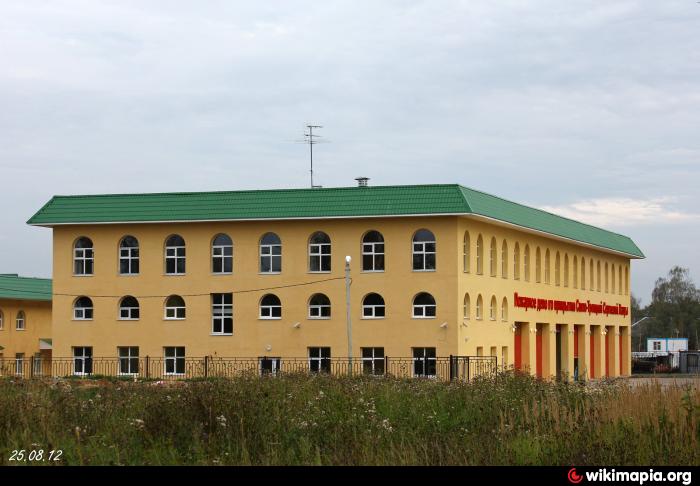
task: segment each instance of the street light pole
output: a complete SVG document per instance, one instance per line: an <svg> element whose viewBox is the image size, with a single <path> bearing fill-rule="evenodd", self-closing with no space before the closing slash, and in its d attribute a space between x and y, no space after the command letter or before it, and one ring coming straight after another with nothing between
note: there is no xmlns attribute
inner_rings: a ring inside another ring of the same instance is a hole
<svg viewBox="0 0 700 486"><path fill-rule="evenodd" d="M345 273L346 302L346 322L347 328L348 350L348 373L352 375L352 332L351 311L350 288L350 268L351 256L346 256Z"/></svg>

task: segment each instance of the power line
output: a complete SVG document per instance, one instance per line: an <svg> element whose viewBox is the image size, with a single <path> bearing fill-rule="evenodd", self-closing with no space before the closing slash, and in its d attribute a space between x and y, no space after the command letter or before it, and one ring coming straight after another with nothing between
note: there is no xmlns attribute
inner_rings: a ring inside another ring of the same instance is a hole
<svg viewBox="0 0 700 486"><path fill-rule="evenodd" d="M191 297L210 296L211 292L206 293L186 294L151 295L142 295L140 296L131 294L119 295L93 295L79 294L53 293L52 296L80 297L85 296L93 298L121 298L127 295L140 299L153 298L166 298L172 295L178 295L182 297ZM335 277L332 278L300 283L253 289L233 290L228 293L239 294L250 293L296 287L305 286L332 281L340 280L344 280L345 277ZM26 293L39 294L46 295L46 292L27 290L20 291ZM0 290L18 292L18 289L6 288L0 287ZM6 298L11 299L11 297Z"/></svg>

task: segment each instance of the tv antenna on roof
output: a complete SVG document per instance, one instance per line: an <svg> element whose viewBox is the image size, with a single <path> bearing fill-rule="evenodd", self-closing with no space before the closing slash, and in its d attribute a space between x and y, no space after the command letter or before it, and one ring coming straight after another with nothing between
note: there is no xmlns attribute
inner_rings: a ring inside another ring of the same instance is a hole
<svg viewBox="0 0 700 486"><path fill-rule="evenodd" d="M304 140L299 142L301 142L309 145L310 153L310 180L311 188L319 188L323 186L318 185L314 185L313 172L313 145L324 142L326 142L318 139L323 137L319 135L314 133L314 129L319 129L324 127L320 125L307 124L306 128L308 131L304 133Z"/></svg>

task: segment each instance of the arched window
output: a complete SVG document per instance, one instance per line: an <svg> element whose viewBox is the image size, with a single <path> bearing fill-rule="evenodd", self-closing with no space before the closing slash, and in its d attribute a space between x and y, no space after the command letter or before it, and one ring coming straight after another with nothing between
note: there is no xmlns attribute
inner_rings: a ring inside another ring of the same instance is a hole
<svg viewBox="0 0 700 486"><path fill-rule="evenodd" d="M625 268L625 295L629 295L629 269L626 265Z"/></svg>
<svg viewBox="0 0 700 486"><path fill-rule="evenodd" d="M468 293L465 293L465 295L463 301L463 318L466 319L470 319L470 297Z"/></svg>
<svg viewBox="0 0 700 486"><path fill-rule="evenodd" d="M186 306L185 302L181 296L177 295L172 295L167 298L165 305L165 320L182 320L186 318Z"/></svg>
<svg viewBox="0 0 700 486"><path fill-rule="evenodd" d="M4 329L4 314L2 310L0 310L0 330Z"/></svg>
<svg viewBox="0 0 700 486"><path fill-rule="evenodd" d="M497 273L497 245L496 238L492 237L490 244L490 276L496 277Z"/></svg>
<svg viewBox="0 0 700 486"><path fill-rule="evenodd" d="M16 320L16 330L25 330L26 328L26 318L25 313L22 309L17 313Z"/></svg>
<svg viewBox="0 0 700 486"><path fill-rule="evenodd" d="M573 261L573 272L572 285L574 289L578 289L578 257L574 254Z"/></svg>
<svg viewBox="0 0 700 486"><path fill-rule="evenodd" d="M173 275L181 275L185 274L186 264L186 251L184 239L179 235L173 235L166 239L165 256L165 260L166 274Z"/></svg>
<svg viewBox="0 0 700 486"><path fill-rule="evenodd" d="M594 262L592 258L591 258L589 264L590 262L589 269L589 290L594 291L595 289L595 283L594 274L595 276L594 267Z"/></svg>
<svg viewBox="0 0 700 486"><path fill-rule="evenodd" d="M74 251L73 259L74 263L74 275L93 275L94 269L94 253L92 240L86 237L81 237L75 241L73 252Z"/></svg>
<svg viewBox="0 0 700 486"><path fill-rule="evenodd" d="M280 299L276 295L272 294L268 294L263 296L260 302L260 319L281 319L281 312L282 308Z"/></svg>
<svg viewBox="0 0 700 486"><path fill-rule="evenodd" d="M481 295L479 294L477 298L476 305L475 314L475 318L480 321L483 317L483 300Z"/></svg>
<svg viewBox="0 0 700 486"><path fill-rule="evenodd" d="M377 231L372 230L366 233L362 240L362 261L363 271L370 272L383 272L385 269L385 245L383 235Z"/></svg>
<svg viewBox="0 0 700 486"><path fill-rule="evenodd" d="M434 297L428 293L423 292L415 295L413 302L413 318L434 318L436 315L436 303Z"/></svg>
<svg viewBox="0 0 700 486"><path fill-rule="evenodd" d="M470 273L470 236L468 231L465 231L463 242L463 273Z"/></svg>
<svg viewBox="0 0 700 486"><path fill-rule="evenodd" d="M519 244L520 243L516 242L514 247L513 260L513 276L515 280L520 280L520 249Z"/></svg>
<svg viewBox="0 0 700 486"><path fill-rule="evenodd" d="M509 321L508 320L508 302L506 297L504 297L502 301L501 308L501 320L505 322Z"/></svg>
<svg viewBox="0 0 700 486"><path fill-rule="evenodd" d="M490 303L490 310L489 308L490 314L490 320L494 320L494 322L497 318L497 301L495 296L492 296Z"/></svg>
<svg viewBox="0 0 700 486"><path fill-rule="evenodd" d="M140 314L139 303L137 299L132 296L127 296L122 298L119 306L119 320L139 320Z"/></svg>
<svg viewBox="0 0 700 486"><path fill-rule="evenodd" d="M281 273L281 256L282 247L280 238L274 233L267 233L260 239L260 273Z"/></svg>
<svg viewBox="0 0 700 486"><path fill-rule="evenodd" d="M607 261L605 264L604 284L605 282L605 293L608 293L609 291L609 269Z"/></svg>
<svg viewBox="0 0 700 486"><path fill-rule="evenodd" d="M505 238L502 244L501 259L501 266L502 266L501 270L502 278L508 278L508 247Z"/></svg>
<svg viewBox="0 0 700 486"><path fill-rule="evenodd" d="M586 288L586 264L585 259L583 256L581 259L581 284L580 288L583 290L587 289Z"/></svg>
<svg viewBox="0 0 700 486"><path fill-rule="evenodd" d="M616 289L616 284L615 277L616 279L615 272L615 265L611 263L611 293L615 295Z"/></svg>
<svg viewBox="0 0 700 486"><path fill-rule="evenodd" d="M329 236L325 233L319 231L310 236L309 243L309 272L331 272L331 241Z"/></svg>
<svg viewBox="0 0 700 486"><path fill-rule="evenodd" d="M541 252L539 247L537 247L536 252L536 263L535 261L536 269L536 282L539 283L541 282Z"/></svg>
<svg viewBox="0 0 700 486"><path fill-rule="evenodd" d="M413 271L434 271L436 268L436 242L435 237L432 232L422 229L415 233L413 240Z"/></svg>
<svg viewBox="0 0 700 486"><path fill-rule="evenodd" d="M231 274L233 269L233 243L231 238L226 234L217 234L212 241L212 272L216 274Z"/></svg>
<svg viewBox="0 0 700 486"><path fill-rule="evenodd" d="M622 265L618 266L618 294L621 295L623 294L623 284L622 269Z"/></svg>
<svg viewBox="0 0 700 486"><path fill-rule="evenodd" d="M526 282L530 282L530 267L531 269L530 260L530 249L528 244L526 244L524 251L524 278Z"/></svg>
<svg viewBox="0 0 700 486"><path fill-rule="evenodd" d="M326 295L321 293L317 293L312 295L309 301L309 310L308 315L310 319L329 319L331 316L331 303L329 299Z"/></svg>
<svg viewBox="0 0 700 486"><path fill-rule="evenodd" d="M123 275L134 275L139 274L139 244L137 239L132 236L124 236L120 242L119 249L119 272Z"/></svg>
<svg viewBox="0 0 700 486"><path fill-rule="evenodd" d="M362 303L362 314L364 319L385 318L385 303L383 298L378 294L374 293L370 293L365 296Z"/></svg>
<svg viewBox="0 0 700 486"><path fill-rule="evenodd" d="M551 274L550 270L551 270L550 252L548 248L545 252L544 263L544 280L546 284L550 284L551 282Z"/></svg>
<svg viewBox="0 0 700 486"><path fill-rule="evenodd" d="M601 263L599 259L597 262L597 284L596 288L599 293L601 290L601 282L602 278L601 273Z"/></svg>
<svg viewBox="0 0 700 486"><path fill-rule="evenodd" d="M560 255L558 251L557 250L555 257L555 284L556 286L560 286L561 282L561 264Z"/></svg>
<svg viewBox="0 0 700 486"><path fill-rule="evenodd" d="M483 273L483 239L481 234L479 234L477 239L476 256L476 268L477 274L482 275Z"/></svg>
<svg viewBox="0 0 700 486"><path fill-rule="evenodd" d="M83 296L76 299L74 303L73 310L74 311L73 318L75 320L93 320L93 305L92 300L88 297Z"/></svg>
<svg viewBox="0 0 700 486"><path fill-rule="evenodd" d="M564 258L563 280L563 286L568 288L569 284L569 258L567 253L565 253Z"/></svg>

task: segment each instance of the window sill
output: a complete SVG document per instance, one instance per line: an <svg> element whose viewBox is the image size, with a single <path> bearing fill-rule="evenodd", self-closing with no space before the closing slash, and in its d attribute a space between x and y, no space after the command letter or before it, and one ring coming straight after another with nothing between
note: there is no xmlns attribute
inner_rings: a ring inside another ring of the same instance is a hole
<svg viewBox="0 0 700 486"><path fill-rule="evenodd" d="M279 271L281 272L260 272L257 274L262 275L279 275L283 272Z"/></svg>
<svg viewBox="0 0 700 486"><path fill-rule="evenodd" d="M187 274L185 273L164 273L163 276L184 276Z"/></svg>
<svg viewBox="0 0 700 486"><path fill-rule="evenodd" d="M417 319L424 320L435 319L438 317L434 316L412 316L412 319Z"/></svg>
<svg viewBox="0 0 700 486"><path fill-rule="evenodd" d="M164 318L161 320L166 321L184 321L187 319L185 318Z"/></svg>
<svg viewBox="0 0 700 486"><path fill-rule="evenodd" d="M385 273L385 270L362 270L361 273Z"/></svg>
<svg viewBox="0 0 700 486"><path fill-rule="evenodd" d="M265 320L263 321L272 320L280 320L283 318L279 317L259 317L258 320Z"/></svg>
<svg viewBox="0 0 700 486"><path fill-rule="evenodd" d="M425 273L436 272L436 269L414 269L411 271L418 273Z"/></svg>
<svg viewBox="0 0 700 486"><path fill-rule="evenodd" d="M15 331L25 331L25 328L16 328Z"/></svg>
<svg viewBox="0 0 700 486"><path fill-rule="evenodd" d="M233 333L210 333L210 336L233 336Z"/></svg>
<svg viewBox="0 0 700 486"><path fill-rule="evenodd" d="M92 277L95 275L93 274L73 274L73 277Z"/></svg>
<svg viewBox="0 0 700 486"><path fill-rule="evenodd" d="M115 319L119 322L139 321L141 319L135 318L117 318L119 319Z"/></svg>
<svg viewBox="0 0 700 486"><path fill-rule="evenodd" d="M214 276L222 276L233 275L233 272L211 272L211 275Z"/></svg>
<svg viewBox="0 0 700 486"><path fill-rule="evenodd" d="M73 322L91 322L95 319L74 319L76 318L72 319Z"/></svg>
<svg viewBox="0 0 700 486"><path fill-rule="evenodd" d="M119 273L118 275L121 277L135 277L141 275L138 273Z"/></svg>
<svg viewBox="0 0 700 486"><path fill-rule="evenodd" d="M310 270L306 273L313 274L328 274L333 273L330 270L326 271L312 271Z"/></svg>
<svg viewBox="0 0 700 486"><path fill-rule="evenodd" d="M309 317L311 316L307 317L307 320L329 320L332 318L330 317Z"/></svg>
<svg viewBox="0 0 700 486"><path fill-rule="evenodd" d="M368 317L364 316L360 318L362 319L360 320L381 320L386 318L384 317Z"/></svg>

